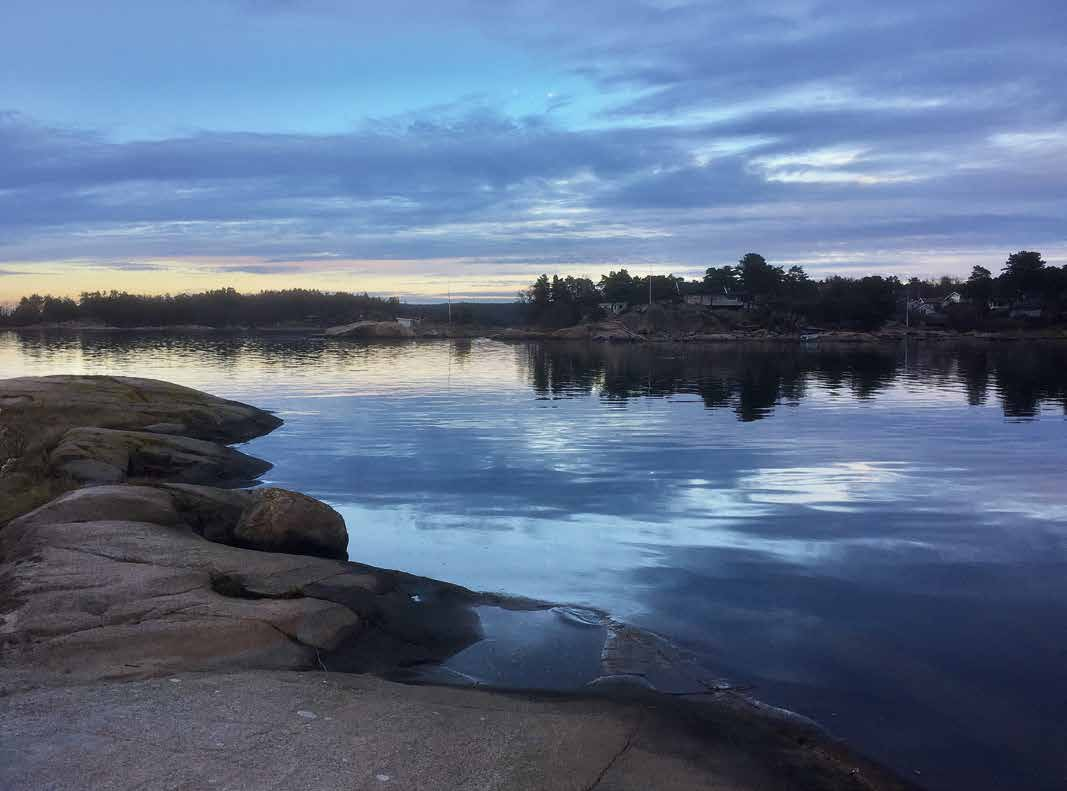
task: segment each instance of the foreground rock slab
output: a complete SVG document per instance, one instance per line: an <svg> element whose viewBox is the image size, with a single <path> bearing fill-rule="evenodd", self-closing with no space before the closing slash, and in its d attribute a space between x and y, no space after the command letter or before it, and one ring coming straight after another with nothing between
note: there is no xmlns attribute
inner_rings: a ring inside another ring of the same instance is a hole
<svg viewBox="0 0 1067 791"><path fill-rule="evenodd" d="M737 719L727 724L719 715L660 702L518 697L482 692L403 686L368 677L339 674L249 672L237 674L185 674L146 681L34 690L8 695L0 725L0 786L11 791L86 789L108 791L122 789L375 789L493 791L587 791L644 791L837 789L906 788L868 765L846 758L824 744L800 742L764 724Z"/></svg>
<svg viewBox="0 0 1067 791"><path fill-rule="evenodd" d="M0 380L0 525L48 501L63 492L86 483L112 483L141 478L180 482L217 482L226 477L247 483L272 465L224 447L269 433L283 423L279 418L257 408L165 382L143 378L96 376L47 376Z"/></svg>
<svg viewBox="0 0 1067 791"><path fill-rule="evenodd" d="M248 668L301 669L323 666L384 670L401 661L426 661L448 654L480 637L469 591L430 580L321 557L254 550L222 544L244 526L246 543L263 531L271 541L279 536L300 543L299 524L314 526L316 519L337 515L325 505L284 490L231 491L207 487L111 485L75 490L9 523L0 533L0 664L21 678L25 687L176 672ZM314 529L305 547L315 553L343 551L343 544L323 548ZM337 526L329 519L319 524L329 530Z"/></svg>

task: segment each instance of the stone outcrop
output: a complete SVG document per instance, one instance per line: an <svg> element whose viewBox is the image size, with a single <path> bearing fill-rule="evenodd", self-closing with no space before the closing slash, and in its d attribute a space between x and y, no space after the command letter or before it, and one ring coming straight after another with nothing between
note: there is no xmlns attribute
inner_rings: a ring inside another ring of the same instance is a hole
<svg viewBox="0 0 1067 791"><path fill-rule="evenodd" d="M205 487L108 485L75 490L11 522L0 533L0 598L6 605L0 620L0 665L25 679L25 684L149 675L187 670L313 668L325 661L336 667L384 670L401 661L424 661L449 654L480 637L470 592L443 583L320 557L250 550L209 540L203 533L237 541L238 525L252 523L265 533L300 544L300 525L322 520L328 542L339 516L322 504L283 490L240 492ZM314 541L305 543L311 551L324 550Z"/></svg>
<svg viewBox="0 0 1067 791"><path fill-rule="evenodd" d="M162 480L186 483L200 483L227 482L239 485L253 482L257 477L271 468L271 464L217 443L172 435L99 428L75 428L66 432L48 456L52 472L81 484L118 483L127 481Z"/></svg>
<svg viewBox="0 0 1067 791"><path fill-rule="evenodd" d="M287 552L343 558L347 555L348 535L343 518L333 509L319 501L301 494L281 489L273 488L258 491L253 494L253 502L245 509L233 530L232 540L239 545L271 552Z"/></svg>
<svg viewBox="0 0 1067 791"><path fill-rule="evenodd" d="M324 333L327 337L346 338L413 338L416 334L412 328L403 325L395 321L360 321L350 324L337 326L326 329Z"/></svg>
<svg viewBox="0 0 1067 791"><path fill-rule="evenodd" d="M197 439L228 443L243 442L270 432L283 423L278 417L257 408L163 381L130 377L90 376L64 376L0 379L0 425L31 426L37 431L62 433L71 428L82 427L118 428L129 430L150 430L154 427L162 433L179 434Z"/></svg>
<svg viewBox="0 0 1067 791"><path fill-rule="evenodd" d="M52 376L0 380L0 524L84 483L111 483L140 479L216 483L225 478L235 483L249 482L271 465L225 447L226 443L243 442L276 429L282 421L264 410L169 383L140 378L95 376Z"/></svg>
<svg viewBox="0 0 1067 791"><path fill-rule="evenodd" d="M519 328L509 327L490 336L492 340L510 341L533 340L541 340L550 337L550 333L540 330L525 328Z"/></svg>

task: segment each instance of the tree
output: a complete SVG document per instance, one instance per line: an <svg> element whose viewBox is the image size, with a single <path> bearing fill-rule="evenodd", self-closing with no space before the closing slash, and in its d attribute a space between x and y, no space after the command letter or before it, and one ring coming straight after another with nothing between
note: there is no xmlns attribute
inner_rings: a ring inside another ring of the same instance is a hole
<svg viewBox="0 0 1067 791"><path fill-rule="evenodd" d="M535 280L534 284L523 293L523 301L542 308L548 305L551 299L551 286L547 274L542 274Z"/></svg>
<svg viewBox="0 0 1067 791"><path fill-rule="evenodd" d="M792 302L804 302L814 298L817 292L817 286L808 276L801 266L793 265L785 274L782 281L782 292Z"/></svg>
<svg viewBox="0 0 1067 791"><path fill-rule="evenodd" d="M712 293L731 294L739 285L738 270L728 265L719 268L711 267L707 268L703 280L704 287Z"/></svg>
<svg viewBox="0 0 1067 791"><path fill-rule="evenodd" d="M22 326L36 324L42 320L42 310L45 299L36 293L29 297L22 297L11 315L11 323L16 326Z"/></svg>
<svg viewBox="0 0 1067 791"><path fill-rule="evenodd" d="M635 278L633 282L634 298L630 301L648 303L650 294L649 283L649 277L652 279L651 297L653 301L668 300L681 300L681 280L672 275L660 276L653 276L643 278Z"/></svg>
<svg viewBox="0 0 1067 791"><path fill-rule="evenodd" d="M865 329L873 329L882 325L894 314L896 307L896 296L901 286L896 277L869 276L857 279L834 276L826 279L819 284L819 298L815 312L818 318L829 323Z"/></svg>
<svg viewBox="0 0 1067 791"><path fill-rule="evenodd" d="M607 276L602 276L599 285L599 289L605 301L614 302L635 302L640 300L636 292L634 279L625 268L617 272L611 271Z"/></svg>
<svg viewBox="0 0 1067 791"><path fill-rule="evenodd" d="M740 259L738 269L741 286L752 298L761 299L776 295L780 291L784 277L784 273L781 267L776 267L767 263L763 256L755 253L747 253Z"/></svg>
<svg viewBox="0 0 1067 791"><path fill-rule="evenodd" d="M1040 253L1035 251L1021 251L1010 254L1002 270L1000 279L1006 288L1007 292L1017 297L1039 293L1043 290L1045 262L1042 258Z"/></svg>
<svg viewBox="0 0 1067 791"><path fill-rule="evenodd" d="M966 297L981 308L987 309L992 298L994 285L990 270L977 265L972 268L970 276L963 286L963 292Z"/></svg>

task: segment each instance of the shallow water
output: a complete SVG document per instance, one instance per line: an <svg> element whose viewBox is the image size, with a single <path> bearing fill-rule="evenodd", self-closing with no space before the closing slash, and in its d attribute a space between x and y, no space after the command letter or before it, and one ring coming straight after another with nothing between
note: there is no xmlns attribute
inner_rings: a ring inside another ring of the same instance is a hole
<svg viewBox="0 0 1067 791"><path fill-rule="evenodd" d="M350 528L352 559L490 590L594 608L667 637L696 656L711 676L753 686L758 698L812 717L868 754L931 788L1063 788L1067 776L1067 345L812 347L739 345L649 348L452 341L361 344L284 336L49 334L0 334L0 376L72 372L130 374L167 379L277 410L287 425L246 448L276 464L265 480L322 498L342 511ZM452 664L459 670L493 664L502 683L581 684L592 671L573 659L565 672L552 669L560 639L572 646L582 626L560 622L551 611L527 616L540 641L518 634L474 647ZM543 664L543 676L524 671L506 644Z"/></svg>

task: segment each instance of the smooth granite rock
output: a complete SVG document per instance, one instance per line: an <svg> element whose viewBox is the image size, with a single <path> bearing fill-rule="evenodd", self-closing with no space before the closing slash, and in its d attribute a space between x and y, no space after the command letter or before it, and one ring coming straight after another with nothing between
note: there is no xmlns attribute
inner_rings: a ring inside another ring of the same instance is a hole
<svg viewBox="0 0 1067 791"><path fill-rule="evenodd" d="M140 378L97 376L48 376L0 380L0 525L82 483L118 483L138 476L163 480L211 482L209 457L247 482L270 466L217 445L212 450L189 443L229 443L246 441L276 429L283 421L263 410L169 383ZM92 429L144 432L153 439L126 437L122 442L84 433ZM159 463L183 460L189 463L162 470Z"/></svg>
<svg viewBox="0 0 1067 791"><path fill-rule="evenodd" d="M32 425L36 429L64 431L76 427L95 427L140 430L159 424L182 424L184 436L225 443L242 442L270 432L282 424L280 419L260 409L167 382L134 377L78 376L63 375L0 380L0 425Z"/></svg>
<svg viewBox="0 0 1067 791"><path fill-rule="evenodd" d="M161 480L184 483L203 484L222 482L250 483L272 467L270 463L247 455L221 444L179 436L111 429L82 427L68 430L48 456L52 472L83 484L118 483L128 480Z"/></svg>
<svg viewBox="0 0 1067 791"><path fill-rule="evenodd" d="M340 514L326 504L301 494L276 488L254 491L254 503L244 511L233 532L233 538L239 545L266 551L306 554L344 559L347 555L348 535L344 521Z"/></svg>
<svg viewBox="0 0 1067 791"><path fill-rule="evenodd" d="M348 338L413 338L416 334L413 329L394 321L360 321L355 323L333 327L327 329L323 332L327 337Z"/></svg>
<svg viewBox="0 0 1067 791"><path fill-rule="evenodd" d="M338 789L420 791L896 791L913 788L815 734L783 731L743 712L689 705L688 701L583 699L408 686L350 674L252 671L233 674L183 673L148 680L17 691L5 697L0 727L0 786L7 791L125 791L129 789L218 789L228 791L334 791Z"/></svg>
<svg viewBox="0 0 1067 791"><path fill-rule="evenodd" d="M302 526L327 523L335 543L345 524L333 510L309 498L280 490L233 491L200 486L101 485L69 492L8 524L0 535L0 667L25 675L28 684L147 675L183 670L248 669L299 669L322 666L324 658L339 667L386 670L401 662L418 662L449 655L481 636L470 592L443 583L319 557L247 549L207 540L204 531L230 541L248 511L253 524L313 553L322 552L322 534L312 531L313 541L300 540Z"/></svg>

